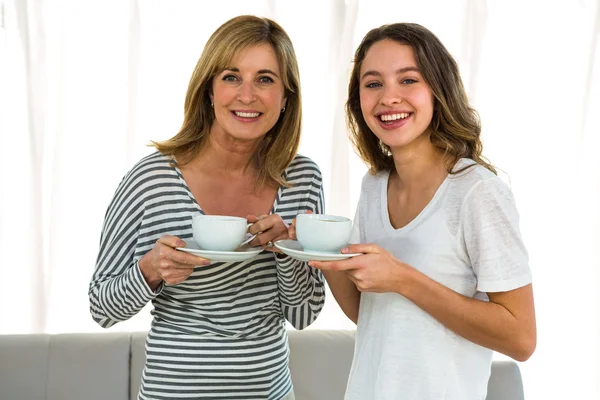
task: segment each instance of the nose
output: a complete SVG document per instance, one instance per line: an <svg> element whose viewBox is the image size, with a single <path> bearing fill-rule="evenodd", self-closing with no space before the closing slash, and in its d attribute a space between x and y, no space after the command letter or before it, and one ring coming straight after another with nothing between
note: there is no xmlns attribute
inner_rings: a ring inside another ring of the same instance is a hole
<svg viewBox="0 0 600 400"><path fill-rule="evenodd" d="M241 103L245 104L249 104L253 102L255 99L255 88L253 82L244 81L239 87L238 98L238 99Z"/></svg>
<svg viewBox="0 0 600 400"><path fill-rule="evenodd" d="M399 88L394 85L386 85L383 89L382 95L380 99L380 104L387 106L391 106L402 102L402 96L400 88Z"/></svg>

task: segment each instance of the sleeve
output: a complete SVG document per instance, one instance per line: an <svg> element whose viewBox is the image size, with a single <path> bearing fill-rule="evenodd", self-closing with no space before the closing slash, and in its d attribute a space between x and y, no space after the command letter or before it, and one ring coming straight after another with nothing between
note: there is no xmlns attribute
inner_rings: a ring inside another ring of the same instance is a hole
<svg viewBox="0 0 600 400"><path fill-rule="evenodd" d="M296 329L304 329L315 321L324 306L325 300L325 287L323 274L320 270L310 267L307 263L285 256L276 256L279 296L284 316ZM307 191L307 195L304 209L300 209L299 212L311 211L318 214L324 213L324 195L320 173L316 173Z"/></svg>
<svg viewBox="0 0 600 400"><path fill-rule="evenodd" d="M461 214L461 220L462 238L472 267L477 278L477 289L481 292L502 292L511 290L530 284L532 279L529 264L527 251L522 239L519 227L519 217L513 196L507 185L496 176L479 182L473 186L464 201Z"/></svg>
<svg viewBox="0 0 600 400"><path fill-rule="evenodd" d="M100 248L95 269L89 288L90 311L93 318L100 326L107 328L117 323L128 319L137 313L162 290L162 284L153 292L147 284L139 268L138 262L134 255L138 236L144 213L143 184L135 179L135 173L131 173L123 179L116 192L106 213L100 243Z"/></svg>

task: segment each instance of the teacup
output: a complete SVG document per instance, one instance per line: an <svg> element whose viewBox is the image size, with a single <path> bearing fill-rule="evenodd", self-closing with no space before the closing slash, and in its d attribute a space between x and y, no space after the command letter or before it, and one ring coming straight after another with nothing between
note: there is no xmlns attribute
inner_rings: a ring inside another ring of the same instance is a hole
<svg viewBox="0 0 600 400"><path fill-rule="evenodd" d="M305 251L310 251L332 253L337 253L348 244L352 230L352 224L351 220L345 217L331 215L313 214L299 214L296 218L296 233L297 239Z"/></svg>
<svg viewBox="0 0 600 400"><path fill-rule="evenodd" d="M231 216L209 215L198 214L192 217L192 228L194 240L202 250L221 251L233 251L242 245L251 241L256 235L246 238L248 227L252 225L244 218Z"/></svg>

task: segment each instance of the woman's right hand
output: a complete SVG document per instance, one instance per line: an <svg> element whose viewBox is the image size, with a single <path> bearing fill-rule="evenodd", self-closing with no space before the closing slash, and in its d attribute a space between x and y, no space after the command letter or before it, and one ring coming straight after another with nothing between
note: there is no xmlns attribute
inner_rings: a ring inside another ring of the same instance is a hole
<svg viewBox="0 0 600 400"><path fill-rule="evenodd" d="M169 235L162 235L155 244L153 248L140 259L139 263L139 267L146 281L151 289L155 290L163 280L168 285L172 285L180 283L184 281L190 276L193 271L195 266L207 265L211 262L204 258L180 251L176 250L175 247L185 247L186 243L178 237Z"/></svg>

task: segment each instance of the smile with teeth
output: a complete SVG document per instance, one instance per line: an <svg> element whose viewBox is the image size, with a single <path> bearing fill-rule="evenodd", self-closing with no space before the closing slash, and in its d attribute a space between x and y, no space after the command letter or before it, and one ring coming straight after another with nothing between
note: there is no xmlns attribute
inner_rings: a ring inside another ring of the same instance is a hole
<svg viewBox="0 0 600 400"><path fill-rule="evenodd" d="M386 122L390 122L407 118L412 114L410 113L398 113L394 114L388 114L380 115L379 117L381 121Z"/></svg>
<svg viewBox="0 0 600 400"><path fill-rule="evenodd" d="M244 112L234 111L234 114L239 117L244 118L256 118L261 114L258 112Z"/></svg>

